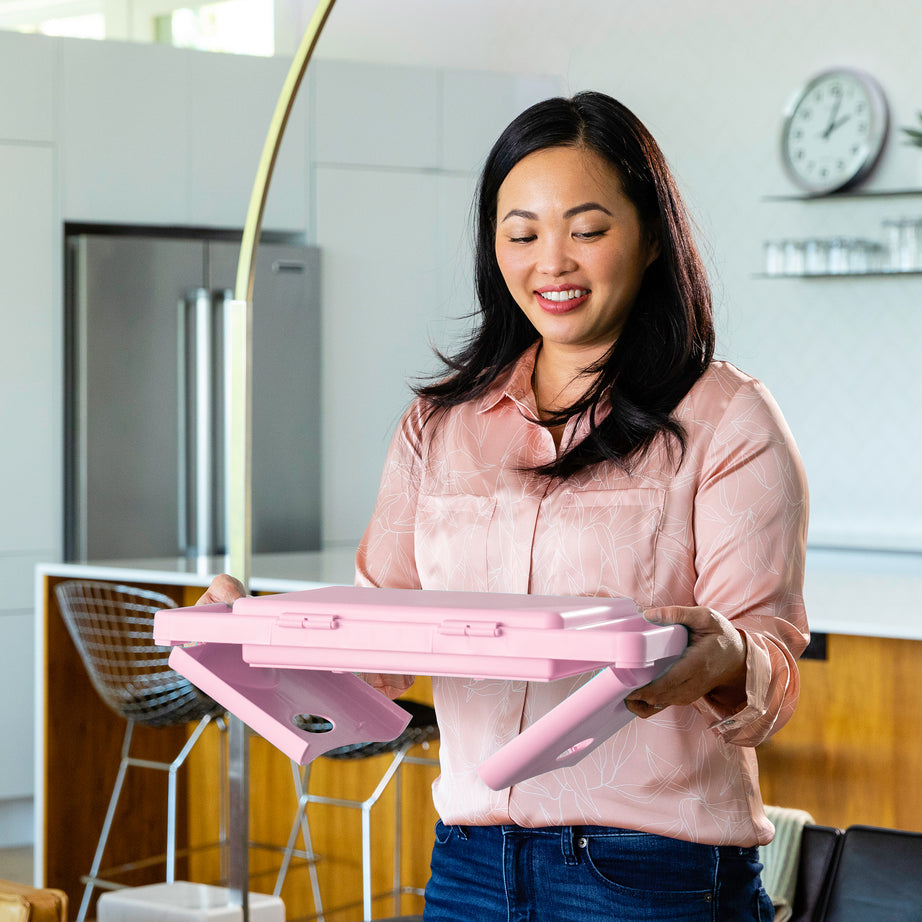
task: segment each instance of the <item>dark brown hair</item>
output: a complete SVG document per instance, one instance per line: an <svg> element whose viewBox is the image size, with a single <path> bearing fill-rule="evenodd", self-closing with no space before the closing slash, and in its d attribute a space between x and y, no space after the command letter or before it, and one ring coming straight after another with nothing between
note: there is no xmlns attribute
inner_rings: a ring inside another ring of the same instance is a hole
<svg viewBox="0 0 922 922"><path fill-rule="evenodd" d="M635 302L617 342L597 365L586 371L594 374L592 386L578 402L544 424L554 425L573 415L589 415L590 429L582 441L565 447L555 463L538 471L563 478L597 462L609 461L626 468L649 448L660 432L671 436L684 451L684 430L671 413L713 359L714 335L710 286L692 234L689 218L663 153L647 129L627 108L606 94L585 91L573 97L548 99L527 109L506 128L489 153L479 182L476 205L475 275L480 319L463 350L451 357L442 356L449 374L415 391L429 402L433 414L480 396L539 335L509 293L495 256L496 211L499 188L512 168L529 153L557 146L580 147L597 153L618 172L624 193L636 207L642 225L659 246L659 255L646 270ZM608 391L612 410L598 419L599 400Z"/></svg>

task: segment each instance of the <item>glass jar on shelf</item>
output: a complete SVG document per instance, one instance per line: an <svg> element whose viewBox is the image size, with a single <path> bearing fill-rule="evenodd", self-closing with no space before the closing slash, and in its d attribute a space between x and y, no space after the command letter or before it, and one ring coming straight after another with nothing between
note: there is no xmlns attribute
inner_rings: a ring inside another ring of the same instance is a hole
<svg viewBox="0 0 922 922"><path fill-rule="evenodd" d="M922 270L922 219L916 218L887 219L883 223L887 251L886 268L894 272L908 272Z"/></svg>

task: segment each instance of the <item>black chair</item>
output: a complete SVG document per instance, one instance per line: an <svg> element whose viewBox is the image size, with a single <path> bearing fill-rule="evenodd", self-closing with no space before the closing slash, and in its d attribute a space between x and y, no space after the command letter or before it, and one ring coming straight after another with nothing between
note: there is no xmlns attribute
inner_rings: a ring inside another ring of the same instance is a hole
<svg viewBox="0 0 922 922"><path fill-rule="evenodd" d="M844 836L844 831L836 827L808 824L803 827L798 865L797 887L795 891L790 922L818 922L818 912L822 907L826 896L830 872L838 855L838 851Z"/></svg>
<svg viewBox="0 0 922 922"><path fill-rule="evenodd" d="M853 824L845 832L834 865L824 907L816 922L922 922L922 833Z"/></svg>

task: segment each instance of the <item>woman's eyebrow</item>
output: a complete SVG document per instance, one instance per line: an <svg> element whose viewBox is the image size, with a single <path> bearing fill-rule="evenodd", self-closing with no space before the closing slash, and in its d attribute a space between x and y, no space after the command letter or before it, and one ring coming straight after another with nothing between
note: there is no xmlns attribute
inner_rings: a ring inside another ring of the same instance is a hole
<svg viewBox="0 0 922 922"><path fill-rule="evenodd" d="M610 211L599 203L593 202L589 202L575 206L564 213L563 218L568 219L585 212L598 210L611 217L612 215Z"/></svg>
<svg viewBox="0 0 922 922"><path fill-rule="evenodd" d="M588 202L573 207L564 212L563 218L568 219L589 211L600 211L611 217L611 212L606 208L600 204L595 202ZM537 220L538 217L536 213L521 209L512 209L503 217L500 224L512 217L517 217L529 220Z"/></svg>

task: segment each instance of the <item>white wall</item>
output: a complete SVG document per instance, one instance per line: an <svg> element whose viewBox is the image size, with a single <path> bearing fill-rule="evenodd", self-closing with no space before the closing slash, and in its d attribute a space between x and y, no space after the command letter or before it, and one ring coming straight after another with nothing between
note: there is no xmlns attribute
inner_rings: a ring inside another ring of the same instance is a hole
<svg viewBox="0 0 922 922"><path fill-rule="evenodd" d="M908 0L880 6L868 0L839 3L810 0L751 0L743 6L730 0L703 3L672 2L641 6L623 4L590 45L571 59L570 86L594 86L620 96L649 123L676 168L710 250L720 308L720 353L766 381L776 395L801 446L811 485L811 540L815 543L922 549L922 484L917 457L922 396L917 369L922 358L922 279L760 280L751 277L761 269L763 239L845 235L882 239L882 218L922 214L922 190L916 197L781 203L762 202L762 196L796 191L783 176L779 156L782 109L793 91L816 71L839 65L861 67L876 76L891 100L892 134L879 166L864 189L922 188L922 151L901 144L896 126L911 124L922 107L922 62L914 42L920 22L918 3Z"/></svg>
<svg viewBox="0 0 922 922"><path fill-rule="evenodd" d="M623 100L650 126L674 166L709 255L718 308L720 354L765 380L778 398L802 449L811 482L813 543L922 550L922 482L915 456L920 444L917 420L922 414L922 391L916 374L922 339L922 278L830 281L756 280L764 239L841 235L880 238L883 218L922 215L922 198L848 199L817 203L765 203L762 196L796 192L782 174L779 154L782 110L793 92L813 73L831 66L858 66L874 74L883 86L891 103L891 138L878 168L864 188L922 188L922 151L901 144L897 126L915 123L922 106L922 58L918 53L919 5L917 0L893 0L882 6L874 0L711 0L707 3L670 0L647 3L600 0L565 5L556 0L509 0L505 3L407 0L397 25L390 5L370 0L353 0L335 5L317 54L367 61L433 63L512 71L530 69L561 76L568 92L597 87ZM313 0L279 0L290 9L314 8Z"/></svg>

